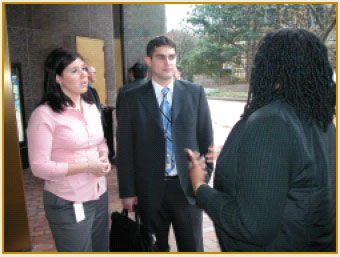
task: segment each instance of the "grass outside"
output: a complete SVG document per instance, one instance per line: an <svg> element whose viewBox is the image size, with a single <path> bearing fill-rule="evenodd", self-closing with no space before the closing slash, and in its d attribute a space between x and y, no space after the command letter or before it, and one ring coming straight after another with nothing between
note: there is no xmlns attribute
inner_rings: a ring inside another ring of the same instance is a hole
<svg viewBox="0 0 340 257"><path fill-rule="evenodd" d="M242 99L246 100L248 96L248 92L231 91L227 91L219 89L205 88L205 92L207 97L213 97L233 99L232 98Z"/></svg>

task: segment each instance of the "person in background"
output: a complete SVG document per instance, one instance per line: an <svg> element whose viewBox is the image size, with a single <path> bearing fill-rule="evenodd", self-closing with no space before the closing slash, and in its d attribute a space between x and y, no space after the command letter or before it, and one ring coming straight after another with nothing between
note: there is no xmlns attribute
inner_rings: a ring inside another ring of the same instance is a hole
<svg viewBox="0 0 340 257"><path fill-rule="evenodd" d="M95 83L96 79L96 69L92 66L90 66L87 68L88 72L88 87L89 85L88 93L92 96L95 103L97 107L100 112L102 111L101 109L101 105L99 96L97 90L93 87L93 83Z"/></svg>
<svg viewBox="0 0 340 257"><path fill-rule="evenodd" d="M112 139L110 135L110 125L106 119L105 118L104 109L105 111L105 106L101 104L101 102L97 91L93 86L96 80L96 69L92 66L87 67L88 73L88 90L87 95L88 93L90 98L91 97L96 105L99 111L101 116L101 120L104 132L104 136L109 147L109 158L112 162L113 161L114 151L113 147L110 144L109 140L113 140Z"/></svg>
<svg viewBox="0 0 340 257"><path fill-rule="evenodd" d="M152 71L152 80L142 87L127 92L121 105L118 117L117 148L117 163L119 190L124 208L132 212L135 205L145 226L156 236L154 251L165 252L170 250L168 240L170 226L172 223L179 252L198 252L203 251L202 224L202 210L196 206L196 202L192 194L192 188L188 175L187 157L184 148L192 148L204 156L213 141L212 125L208 103L202 86L184 81L174 80L174 70L176 66L176 44L163 35L150 41L147 46L145 61ZM206 181L208 181L212 170L212 164L207 164L207 176Z"/></svg>
<svg viewBox="0 0 340 257"><path fill-rule="evenodd" d="M204 171L200 167L196 158L191 150L187 150L190 161L190 177L198 205L207 213L214 223L217 235L222 251L227 252L245 251L250 252L336 252L336 130L332 121L335 111L336 97L333 89L332 70L328 60L327 48L313 33L300 29L285 29L268 33L260 42L251 74L249 94L247 103L241 119L233 128L217 160L213 189L206 184Z"/></svg>
<svg viewBox="0 0 340 257"><path fill-rule="evenodd" d="M108 150L104 137L100 119L100 115L92 99L86 93L88 89L88 73L82 57L78 53L62 48L57 48L49 54L45 62L44 96L41 102L33 112L28 123L27 133L29 160L33 174L45 181L43 195L45 213L58 251L63 252L107 252L109 248L109 233L108 200L106 176L111 169L111 165L107 158Z"/></svg>
<svg viewBox="0 0 340 257"><path fill-rule="evenodd" d="M96 79L96 70L93 66L89 66L87 67L88 71L88 78L89 84L92 88L93 87L92 83L95 83Z"/></svg>
<svg viewBox="0 0 340 257"><path fill-rule="evenodd" d="M130 67L128 70L128 74L127 72L128 76L128 83L131 82L133 82L135 79L133 75L133 67Z"/></svg>
<svg viewBox="0 0 340 257"><path fill-rule="evenodd" d="M175 72L174 71L174 76L176 80L180 80L182 76L183 71L182 67L178 66L177 65Z"/></svg>
<svg viewBox="0 0 340 257"><path fill-rule="evenodd" d="M127 92L134 89L139 87L147 83L148 73L148 68L146 64L142 62L136 62L132 67L132 73L134 80L124 85L120 88L119 89L116 104L116 115L118 119L118 117L119 107L126 93Z"/></svg>

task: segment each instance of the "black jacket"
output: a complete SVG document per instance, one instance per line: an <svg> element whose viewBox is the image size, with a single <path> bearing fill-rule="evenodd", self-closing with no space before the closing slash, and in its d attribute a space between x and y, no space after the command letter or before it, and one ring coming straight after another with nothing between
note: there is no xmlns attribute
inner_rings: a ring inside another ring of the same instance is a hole
<svg viewBox="0 0 340 257"><path fill-rule="evenodd" d="M147 80L141 79L137 79L133 81L124 85L120 88L119 89L117 98L116 103L116 116L118 120L118 118L119 108L121 104L122 100L123 100L126 93L143 85L147 83Z"/></svg>
<svg viewBox="0 0 340 257"><path fill-rule="evenodd" d="M166 182L164 181L165 167L165 140L164 133L159 106L155 94L151 81L146 85L138 88L127 93L121 107L118 118L117 141L117 161L118 177L120 197L122 198L138 196L138 205L146 212L159 208L166 188ZM175 153L176 165L180 182L185 196L190 204L195 204L195 199L192 193L192 187L189 180L188 167L188 159L185 153L184 149L189 148L197 151L204 155L208 152L208 147L213 144L212 124L207 100L205 96L203 87L192 83L175 80L174 85L173 101L171 106L173 144ZM209 164L207 170L210 175L212 171L212 165Z"/></svg>
<svg viewBox="0 0 340 257"><path fill-rule="evenodd" d="M336 235L336 132L334 124L330 124L325 134L314 122L302 120L297 116L294 108L282 101L278 100L259 109L252 114L248 118L237 123L231 132L218 159L214 181L214 190L205 184L199 188L197 194L198 205L204 209L214 222L219 242L223 251L233 251L308 252L335 251Z"/></svg>

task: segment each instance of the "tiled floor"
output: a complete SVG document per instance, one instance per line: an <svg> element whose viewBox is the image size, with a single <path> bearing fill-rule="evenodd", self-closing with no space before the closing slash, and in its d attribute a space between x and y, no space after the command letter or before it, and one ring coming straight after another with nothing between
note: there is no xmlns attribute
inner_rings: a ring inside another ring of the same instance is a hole
<svg viewBox="0 0 340 257"><path fill-rule="evenodd" d="M45 215L43 207L42 199L43 181L33 176L30 170L26 169L24 172L24 180L26 200L29 222L31 233L33 249L31 250L34 252L57 252L54 243ZM113 211L121 211L121 206L118 194L117 180L115 167L113 164L113 168L107 178L108 182L109 200L109 207L110 213ZM205 251L210 252L220 252L212 223L208 216L204 213L203 228ZM177 251L177 249L173 233L171 231L169 238L171 249L171 251Z"/></svg>
<svg viewBox="0 0 340 257"><path fill-rule="evenodd" d="M24 179L26 199L33 247L32 251L37 252L54 252L56 251L53 239L46 220L42 203L42 199L43 181L35 177L33 177L31 171L28 169L24 171ZM214 142L217 148L221 147L223 144L232 127L239 118L244 108L245 102L231 101L208 100L211 112L214 132ZM204 246L206 252L220 252L213 225L209 217L204 213L203 222L203 228ZM108 176L109 206L110 213L111 211L121 211L121 204L118 195L118 190L116 172L115 165ZM177 252L177 249L173 233L171 231L169 239L171 251Z"/></svg>
<svg viewBox="0 0 340 257"><path fill-rule="evenodd" d="M54 252L56 251L53 239L46 220L42 203L42 197L43 181L35 177L33 177L31 171L28 169L24 171L24 179L26 199L33 247L32 252ZM211 112L214 132L214 142L217 149L223 145L226 138L234 124L239 120L240 115L243 111L245 102L230 101L208 100ZM203 228L204 246L206 252L220 252L213 225L209 217L204 213L203 222ZM109 208L110 212L115 211L121 211L121 206L118 194L117 179L115 165L108 176L109 204ZM173 233L170 233L169 240L172 251L176 252L177 249Z"/></svg>

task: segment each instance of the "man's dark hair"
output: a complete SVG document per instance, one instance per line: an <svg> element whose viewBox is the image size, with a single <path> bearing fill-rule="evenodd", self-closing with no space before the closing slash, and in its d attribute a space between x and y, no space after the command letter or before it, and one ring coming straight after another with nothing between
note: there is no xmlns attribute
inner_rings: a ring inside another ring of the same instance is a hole
<svg viewBox="0 0 340 257"><path fill-rule="evenodd" d="M247 103L242 117L246 118L252 113L261 107L277 99L281 99L291 105L295 108L299 117L308 120L312 120L316 121L320 128L326 131L328 126L332 121L335 113L336 95L334 90L335 84L332 78L333 72L329 63L327 49L325 45L312 33L302 29L283 29L278 31L269 33L260 41L259 47L254 60L254 64L251 73L250 85Z"/></svg>
<svg viewBox="0 0 340 257"><path fill-rule="evenodd" d="M56 80L56 75L62 76L64 69L70 64L78 58L84 60L82 56L76 52L68 49L61 48L57 48L50 53L47 58L44 65L44 91L43 98L40 104L44 104L47 103L54 111L59 113L62 112L67 105L74 106L73 101L69 97L64 94ZM86 92L81 96L85 101L89 103L93 103L93 101Z"/></svg>
<svg viewBox="0 0 340 257"><path fill-rule="evenodd" d="M148 69L148 66L143 62L136 62L132 67L132 69L133 75L135 79L144 79L146 77Z"/></svg>
<svg viewBox="0 0 340 257"><path fill-rule="evenodd" d="M146 48L146 53L148 57L152 58L152 55L155 49L162 46L168 46L174 48L176 53L176 45L173 41L168 38L164 36L159 36L149 41Z"/></svg>
<svg viewBox="0 0 340 257"><path fill-rule="evenodd" d="M128 73L132 73L133 71L133 66L129 68L128 68L127 72L128 70Z"/></svg>

